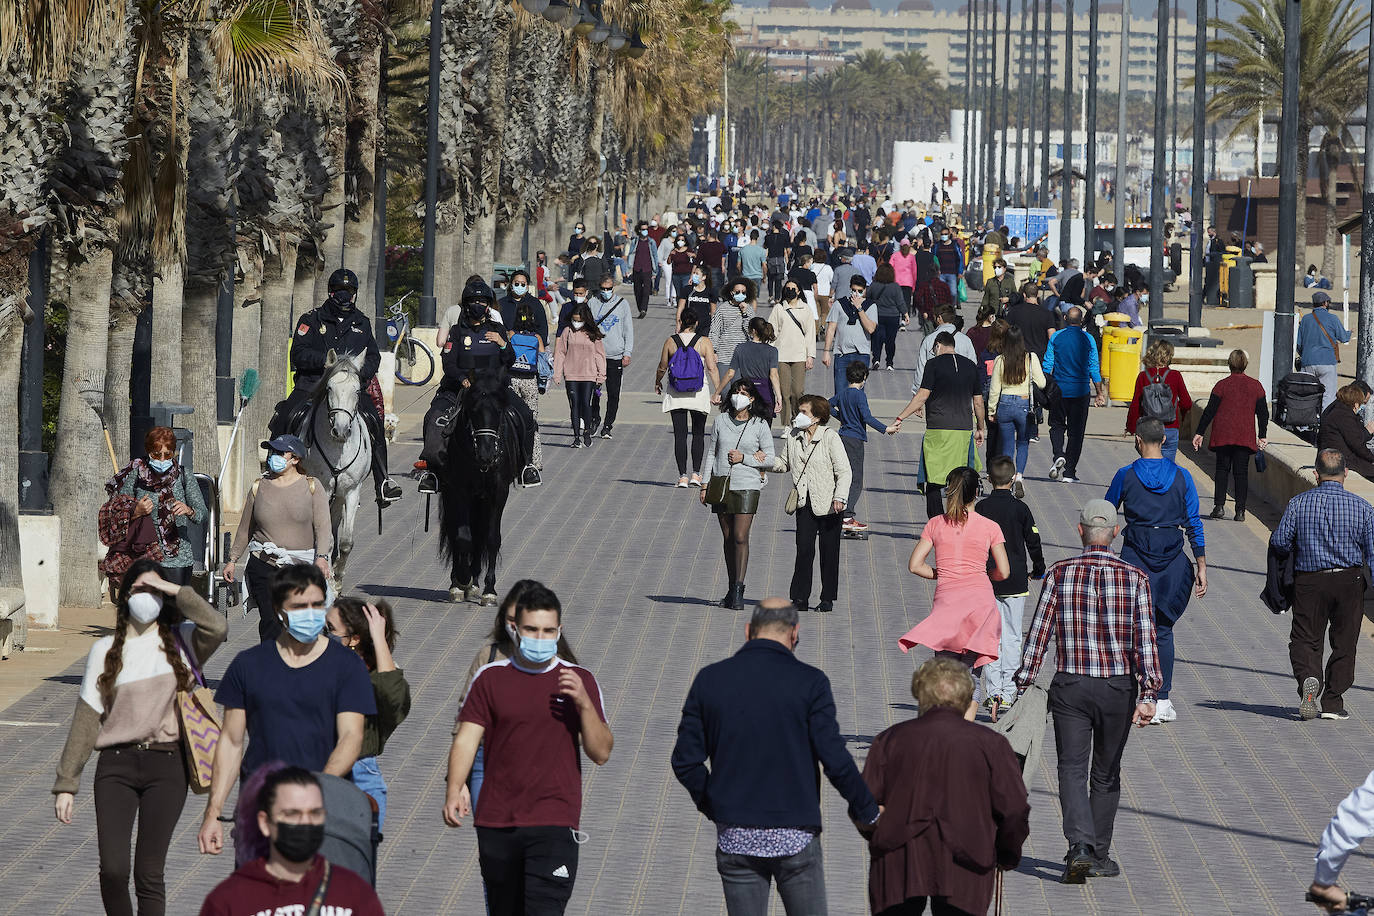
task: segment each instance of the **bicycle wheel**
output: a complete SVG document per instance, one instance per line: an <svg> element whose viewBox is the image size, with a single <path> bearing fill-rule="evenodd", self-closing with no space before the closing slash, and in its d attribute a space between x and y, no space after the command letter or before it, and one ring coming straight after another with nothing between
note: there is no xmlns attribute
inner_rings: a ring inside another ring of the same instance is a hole
<svg viewBox="0 0 1374 916"><path fill-rule="evenodd" d="M395 375L405 385L425 385L432 377L435 370L434 356L428 346L412 337L408 337L398 342L395 350L396 362Z"/></svg>

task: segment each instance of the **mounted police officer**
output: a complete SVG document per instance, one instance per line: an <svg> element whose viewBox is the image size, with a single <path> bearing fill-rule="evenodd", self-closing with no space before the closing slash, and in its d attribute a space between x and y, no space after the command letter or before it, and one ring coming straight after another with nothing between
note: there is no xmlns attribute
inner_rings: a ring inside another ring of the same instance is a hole
<svg viewBox="0 0 1374 916"><path fill-rule="evenodd" d="M295 374L295 385L288 397L277 405L269 427L269 438L295 430L297 416L305 410L311 394L323 377L328 353L332 350L338 355L365 356L359 377L362 384L358 412L367 424L372 444L372 471L379 504L388 505L402 497L402 490L388 475L386 442L382 419L367 389L376 374L381 359L370 319L355 306L358 279L351 270L338 269L329 278L329 296L321 306L304 314L298 324L290 350L290 365Z"/></svg>
<svg viewBox="0 0 1374 916"><path fill-rule="evenodd" d="M461 317L449 333L441 355L443 376L424 420L424 448L415 466L419 472L419 492L428 494L439 492L435 469L441 464L447 438L460 405L460 396L463 389L477 383L503 396L508 411L515 415L527 456L533 455L533 440L536 423L530 410L509 386L508 370L515 361L515 352L509 344L507 331L492 313L497 301L494 291L482 280L471 280L464 289L461 300ZM538 486L542 482L538 470L531 464L523 470L519 482L524 487Z"/></svg>

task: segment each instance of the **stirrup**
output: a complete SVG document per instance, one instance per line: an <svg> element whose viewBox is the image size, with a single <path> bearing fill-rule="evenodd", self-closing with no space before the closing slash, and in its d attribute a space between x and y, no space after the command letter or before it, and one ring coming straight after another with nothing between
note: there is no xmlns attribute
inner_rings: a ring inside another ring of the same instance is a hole
<svg viewBox="0 0 1374 916"><path fill-rule="evenodd" d="M425 470L418 475L418 492L425 495L436 495L438 492L438 485L437 476L433 471Z"/></svg>

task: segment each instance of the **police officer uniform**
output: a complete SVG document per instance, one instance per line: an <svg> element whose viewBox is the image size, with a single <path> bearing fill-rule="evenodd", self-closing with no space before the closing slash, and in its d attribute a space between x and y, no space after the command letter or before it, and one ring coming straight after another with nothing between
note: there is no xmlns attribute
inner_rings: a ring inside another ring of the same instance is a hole
<svg viewBox="0 0 1374 916"><path fill-rule="evenodd" d="M380 355L369 318L354 305L358 279L351 271L340 269L330 276L330 295L321 306L304 314L295 329L290 349L290 365L296 376L293 391L276 407L269 429L271 438L290 431L286 428L295 414L309 398L325 374L327 354L332 350L339 355L364 356L359 378L362 383L358 411L368 426L372 441L372 472L379 502L386 505L402 497L401 488L390 480L387 470L387 450L383 422L367 389L380 364Z"/></svg>

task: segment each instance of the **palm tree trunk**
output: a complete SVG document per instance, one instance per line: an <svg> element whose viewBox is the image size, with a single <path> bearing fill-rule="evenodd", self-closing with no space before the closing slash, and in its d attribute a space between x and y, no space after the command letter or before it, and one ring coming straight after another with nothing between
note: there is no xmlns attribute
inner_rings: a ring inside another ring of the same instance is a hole
<svg viewBox="0 0 1374 916"><path fill-rule="evenodd" d="M184 272L180 263L170 261L155 268L152 293L153 325L150 393L152 402L182 403L182 360Z"/></svg>
<svg viewBox="0 0 1374 916"><path fill-rule="evenodd" d="M345 262L358 276L360 302L371 292L372 263L375 196L373 192L375 166L381 116L380 103L381 45L379 40L376 46L363 53L359 58L352 88L354 99L360 113L351 126L351 138L348 146L349 162L348 171L355 185L357 200L357 218L345 223Z"/></svg>
<svg viewBox="0 0 1374 916"><path fill-rule="evenodd" d="M182 403L182 333L186 248L185 242L187 159L189 144L189 123L187 115L188 51L188 33L181 31L167 45L174 58L169 65L168 96L170 103L168 133L171 148L166 150L160 166L154 194L159 212L154 240L153 309L154 330L152 348L150 393L152 402Z"/></svg>
<svg viewBox="0 0 1374 916"><path fill-rule="evenodd" d="M50 491L55 510L64 523L60 549L61 604L93 608L100 605L101 593L95 560L98 546L95 520L105 495L102 485L111 472L99 418L83 398L82 390L104 391L107 357L110 295L114 256L111 250L103 248L92 252L88 260L70 270L69 324Z"/></svg>
<svg viewBox="0 0 1374 916"><path fill-rule="evenodd" d="M1299 144L1297 169L1296 243L1295 250L1297 274L1299 278L1304 274L1308 260L1307 206L1309 169L1308 144L1312 128L1312 123L1299 121Z"/></svg>
<svg viewBox="0 0 1374 916"><path fill-rule="evenodd" d="M287 388L289 345L292 338L292 302L297 279L297 260L299 239L283 234L280 238L279 256L268 260L264 267L264 278L262 290L262 314L258 366L261 390L268 396L258 399L250 439L256 441L264 431L273 406L273 398L283 396Z"/></svg>
<svg viewBox="0 0 1374 916"><path fill-rule="evenodd" d="M0 307L0 390L6 393L0 400L0 430L7 431L0 438L0 499L0 512L8 518L18 517L18 431L19 427L18 398L13 394L18 391L22 348L24 335L18 303ZM0 582L0 588L13 583Z"/></svg>
<svg viewBox="0 0 1374 916"><path fill-rule="evenodd" d="M187 288L183 320L182 363L182 401L194 409L188 421L195 437L196 470L216 475L221 467L218 437L217 399L215 366L219 288L202 284Z"/></svg>
<svg viewBox="0 0 1374 916"><path fill-rule="evenodd" d="M118 462L123 466L130 458L131 394L131 374L133 349L139 310L116 305L112 302L107 351L107 369L105 378L104 403L106 422Z"/></svg>
<svg viewBox="0 0 1374 916"><path fill-rule="evenodd" d="M255 246L244 245L239 248L239 260L244 276L234 287L234 314L232 331L231 370L235 379L241 378L245 369L258 370L262 319L261 297L264 284L262 260ZM257 453L257 440L252 437L264 401L269 411L274 394L261 388L246 410L232 452L223 457L224 468L236 467L243 468ZM248 473L240 477L256 476Z"/></svg>
<svg viewBox="0 0 1374 916"><path fill-rule="evenodd" d="M440 316L445 308L457 302L462 288L462 282L458 260L459 240L463 232L461 221L456 221L452 225L446 226L441 223L436 233L435 270L435 291L437 310L436 318Z"/></svg>
<svg viewBox="0 0 1374 916"><path fill-rule="evenodd" d="M327 154L335 165L328 190L320 204L324 220L329 226L320 245L319 255L323 267L315 274L312 300L317 303L323 301L328 295L328 277L336 269L344 265L345 255L346 196L344 158L346 145L344 126L340 123L331 123L328 130L329 141Z"/></svg>

